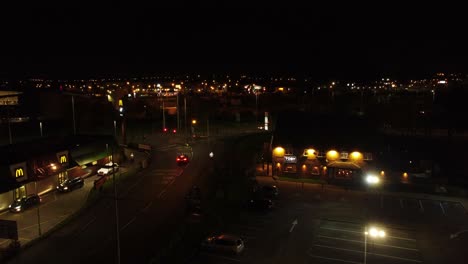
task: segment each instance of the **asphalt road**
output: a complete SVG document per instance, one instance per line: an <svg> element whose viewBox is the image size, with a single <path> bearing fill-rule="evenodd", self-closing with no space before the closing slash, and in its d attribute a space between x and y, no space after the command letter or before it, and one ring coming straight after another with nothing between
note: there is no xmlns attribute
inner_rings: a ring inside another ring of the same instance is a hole
<svg viewBox="0 0 468 264"><path fill-rule="evenodd" d="M241 211L238 218L224 219L225 223L223 230L218 231L239 235L245 239L246 250L240 255L227 255L214 252L202 252L192 259L191 263L364 263L364 257L366 253L366 263L466 263L467 256L461 245L467 239L462 235L454 239L448 239L450 233L463 228L468 219L465 210L459 203L440 200L417 199L413 197L401 197L372 192L365 192L346 190L339 188L323 188L319 185L315 185L287 182L275 182L281 191L273 211L266 213L256 213ZM364 235L365 230L373 226L385 229L386 238L375 238ZM266 184L276 184L271 178L257 177L260 182Z"/></svg>
<svg viewBox="0 0 468 264"><path fill-rule="evenodd" d="M210 147L204 143L198 143L193 146L193 155L190 163L184 167L178 167L175 161L176 153L187 150L180 147L155 152L150 167L134 176L130 181L118 183L118 201L121 263L146 263L157 250L168 243L167 239L182 219L184 201L184 197L193 184L203 178L210 164L208 156L209 151L213 151L220 157L223 152L215 146ZM116 231L114 201L112 193L110 189L99 201L82 215L40 242L22 252L18 257L9 263L116 263L117 254L116 245ZM203 153L207 157L202 157Z"/></svg>

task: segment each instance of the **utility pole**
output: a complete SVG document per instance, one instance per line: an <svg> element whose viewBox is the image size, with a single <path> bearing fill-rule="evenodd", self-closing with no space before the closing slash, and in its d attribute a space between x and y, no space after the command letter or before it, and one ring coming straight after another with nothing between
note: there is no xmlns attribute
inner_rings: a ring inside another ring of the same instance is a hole
<svg viewBox="0 0 468 264"><path fill-rule="evenodd" d="M180 129L179 111L179 91L176 96L176 102L177 118L177 131L181 130Z"/></svg>
<svg viewBox="0 0 468 264"><path fill-rule="evenodd" d="M116 244L117 250L117 264L120 264L120 238L119 221L118 204L117 197L117 193L115 175L115 169L114 155L113 157L114 151L114 147L112 147L112 173L113 177L114 197L115 212L116 232L116 240L117 246Z"/></svg>
<svg viewBox="0 0 468 264"><path fill-rule="evenodd" d="M165 110L164 96L162 99L162 108L163 124L163 131L166 127L165 122L165 114L164 110L165 112L164 108Z"/></svg>
<svg viewBox="0 0 468 264"><path fill-rule="evenodd" d="M40 237L42 234L41 228L40 215L40 205L38 205L37 208L37 213L38 229L38 236ZM35 190L37 195L38 195L37 182L37 178L34 183L35 183Z"/></svg>
<svg viewBox="0 0 468 264"><path fill-rule="evenodd" d="M184 96L184 123L185 137L187 141L187 111L186 96Z"/></svg>

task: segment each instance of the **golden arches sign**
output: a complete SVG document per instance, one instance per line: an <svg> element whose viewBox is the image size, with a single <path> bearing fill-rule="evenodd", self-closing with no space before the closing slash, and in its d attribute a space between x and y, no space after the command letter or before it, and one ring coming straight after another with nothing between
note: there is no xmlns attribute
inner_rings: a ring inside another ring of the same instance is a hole
<svg viewBox="0 0 468 264"><path fill-rule="evenodd" d="M15 177L20 177L24 176L24 172L23 168L16 168L15 171Z"/></svg>
<svg viewBox="0 0 468 264"><path fill-rule="evenodd" d="M67 163L67 156L65 155L61 155L60 158L60 162L61 164L66 163Z"/></svg>

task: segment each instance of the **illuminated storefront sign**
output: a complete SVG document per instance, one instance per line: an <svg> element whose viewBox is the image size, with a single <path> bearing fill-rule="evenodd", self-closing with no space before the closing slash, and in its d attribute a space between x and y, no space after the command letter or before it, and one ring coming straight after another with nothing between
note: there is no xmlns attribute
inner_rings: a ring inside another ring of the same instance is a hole
<svg viewBox="0 0 468 264"><path fill-rule="evenodd" d="M287 156L283 157L285 158L285 163L297 163L297 157L295 156Z"/></svg>
<svg viewBox="0 0 468 264"><path fill-rule="evenodd" d="M26 162L21 162L23 163L19 163L11 165L10 164L10 169L12 177L16 179L17 182L19 182L23 181L27 179L27 175Z"/></svg>

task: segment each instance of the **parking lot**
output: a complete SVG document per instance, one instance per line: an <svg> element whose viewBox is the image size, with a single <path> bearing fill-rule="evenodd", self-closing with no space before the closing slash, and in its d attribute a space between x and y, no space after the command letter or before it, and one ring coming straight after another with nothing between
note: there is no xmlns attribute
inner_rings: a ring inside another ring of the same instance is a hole
<svg viewBox="0 0 468 264"><path fill-rule="evenodd" d="M417 196L392 195L373 192L360 192L336 189L330 190L309 186L299 187L294 183L279 182L280 196L274 209L269 213L241 212L238 218L228 220L222 231L240 236L245 240L245 251L239 255L228 255L212 252L201 252L191 263L350 263L367 263L391 264L407 263L438 263L448 256L444 252L450 233L463 228L468 219L466 211L462 204L453 200L429 199L423 195ZM386 234L383 238L369 236L364 233L372 226L382 227ZM294 220L298 221L297 226L291 226Z"/></svg>
<svg viewBox="0 0 468 264"><path fill-rule="evenodd" d="M364 263L365 254L367 263L377 263L381 264L390 263L394 264L403 263L422 263L414 234L412 231L393 228L385 227L386 236L382 238L373 238L369 235L365 236L365 230L370 228L370 226L366 227L361 223L343 222L332 220L322 220L315 234L313 243L307 253L310 258L314 259L313 263Z"/></svg>
<svg viewBox="0 0 468 264"><path fill-rule="evenodd" d="M400 223L409 225L422 222L436 224L441 224L462 225L468 221L468 216L464 207L460 202L443 200L421 198L421 199L397 196L372 194L367 197L367 207L369 210L369 215L378 219L396 221Z"/></svg>

